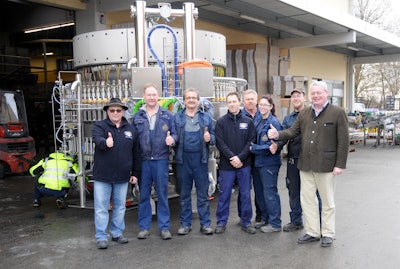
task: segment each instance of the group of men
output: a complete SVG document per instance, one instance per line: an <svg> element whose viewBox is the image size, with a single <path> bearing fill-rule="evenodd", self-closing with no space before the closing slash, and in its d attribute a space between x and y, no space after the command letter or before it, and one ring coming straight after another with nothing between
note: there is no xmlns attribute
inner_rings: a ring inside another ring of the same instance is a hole
<svg viewBox="0 0 400 269"><path fill-rule="evenodd" d="M232 188L236 182L239 186L238 209L242 230L251 234L255 234L255 226L251 224L253 214L251 198L251 190L253 184L256 193L261 188L256 182L252 184L253 162L251 147L257 143L257 130L252 121L260 116L257 106L257 91L249 90L243 93L244 108L240 110L241 103L239 94L235 92L229 93L226 98L228 109L227 114L219 118L214 126L210 115L199 109L200 94L193 88L185 89L183 96L184 108L174 115L158 104L159 97L157 87L152 83L145 85L143 96L144 104L129 123L123 115L128 108L117 98L113 98L103 108L107 113L107 118L95 123L92 131L95 147L93 176L94 180L95 233L97 248L102 249L108 248L108 225L112 241L123 244L129 241L123 236L126 196L129 183L139 185L140 196L138 212L139 239L149 238L152 218L151 200L151 192L154 185L157 195L157 220L161 238L167 240L173 238L170 229L170 214L168 202L169 163L171 149L174 149L180 198L180 226L177 235L188 235L192 229L192 208L191 195L194 182L197 195L197 208L200 224L200 232L207 235L224 233L227 226ZM275 141L288 142L287 169L286 183L289 190L290 211L290 222L282 229L288 232L305 228L305 234L297 240L301 244L317 241L322 237L321 246L331 246L335 235L335 214L334 193L336 176L343 172L346 166L348 147L347 117L344 111L328 102L328 91L326 83L321 81L313 81L310 87L312 106L305 107L306 98L302 89L294 89L290 95L294 111L283 119L283 130L279 131L272 125L262 137L262 141L271 140L272 146L276 147ZM208 162L210 145L216 145L220 153L218 185L218 203L216 213L216 229L211 228L210 212ZM256 213L256 225L262 221L257 199L255 199ZM114 204L110 223L109 210L110 200ZM321 197L322 209L320 214L317 194ZM280 153L271 147L271 154ZM302 212L306 218L303 224Z"/></svg>

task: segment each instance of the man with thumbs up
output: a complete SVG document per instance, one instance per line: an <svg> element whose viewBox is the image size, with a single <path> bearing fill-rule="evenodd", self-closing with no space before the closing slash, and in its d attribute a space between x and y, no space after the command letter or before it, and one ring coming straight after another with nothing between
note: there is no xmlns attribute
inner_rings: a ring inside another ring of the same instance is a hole
<svg viewBox="0 0 400 269"><path fill-rule="evenodd" d="M193 88L189 88L185 90L183 97L185 108L181 111L175 114L175 121L177 133L179 138L175 150L175 159L177 166L177 175L180 194L180 220L181 226L178 230L178 235L186 235L192 230L192 209L191 194L193 183L195 184L197 196L197 206L200 223L200 232L206 235L214 234L211 227L210 212L210 202L208 196L209 181L208 174L208 167L209 145L215 145L215 139L211 116L198 108L200 98L198 91Z"/></svg>
<svg viewBox="0 0 400 269"><path fill-rule="evenodd" d="M108 246L108 235L106 231L109 221L109 216L110 196L113 202L113 207L110 228L112 240L120 244L128 243L128 239L123 236L125 225L124 219L128 182L135 184L139 176L140 164L139 156L137 153L137 143L134 129L123 116L124 112L128 108L117 98L112 98L108 104L104 106L103 110L107 111L107 118L94 124L92 131L95 147L93 174L94 182L94 200L95 222L97 247L105 250Z"/></svg>
<svg viewBox="0 0 400 269"><path fill-rule="evenodd" d="M138 214L139 231L138 236L139 239L145 239L149 237L152 217L152 213L150 199L153 182L157 193L157 209L158 227L160 231L160 235L163 240L167 240L172 238L170 230L170 212L168 202L169 165L170 149L177 142L177 138L174 119L172 113L158 105L158 90L154 84L149 83L145 85L143 96L145 104L134 116L132 124L135 130L138 134L142 167L141 177L139 184L140 196Z"/></svg>

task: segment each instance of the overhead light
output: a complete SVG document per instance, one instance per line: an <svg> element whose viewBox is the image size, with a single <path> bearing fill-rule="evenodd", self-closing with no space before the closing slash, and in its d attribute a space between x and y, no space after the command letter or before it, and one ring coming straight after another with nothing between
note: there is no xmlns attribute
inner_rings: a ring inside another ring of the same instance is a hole
<svg viewBox="0 0 400 269"><path fill-rule="evenodd" d="M239 16L240 18L255 22L260 24L264 24L267 23L263 20L253 17L242 14L239 14Z"/></svg>
<svg viewBox="0 0 400 269"><path fill-rule="evenodd" d="M54 52L46 52L45 56L46 54L46 56L50 56L54 55ZM42 56L44 56L44 53L42 53Z"/></svg>
<svg viewBox="0 0 400 269"><path fill-rule="evenodd" d="M355 51L359 51L361 49L351 46L347 46L347 50L348 49Z"/></svg>
<svg viewBox="0 0 400 269"><path fill-rule="evenodd" d="M59 28L70 26L72 26L76 24L73 22L67 22L67 23L52 25L45 26L41 27L28 29L23 32L26 33L30 33L42 31L54 29Z"/></svg>

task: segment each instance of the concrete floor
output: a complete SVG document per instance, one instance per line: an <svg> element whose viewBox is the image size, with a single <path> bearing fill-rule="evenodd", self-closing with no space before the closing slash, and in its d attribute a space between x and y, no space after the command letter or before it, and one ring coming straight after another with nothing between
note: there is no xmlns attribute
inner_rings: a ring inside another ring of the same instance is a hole
<svg viewBox="0 0 400 269"><path fill-rule="evenodd" d="M220 235L205 236L200 233L197 215L194 215L193 230L188 236L179 236L175 234L179 226L178 199L170 199L173 240L161 241L154 221L150 238L146 240L138 240L137 209L131 209L126 212L126 230L124 235L130 239L129 244L121 245L111 242L107 250L98 250L95 245L93 213L92 209L70 208L58 211L52 198L43 199L43 206L39 209L31 207L33 178L26 176L12 176L0 180L0 268L192 268L399 268L400 258L400 148L385 147L371 148L372 142L366 146L356 145L356 151L349 153L348 169L338 178L336 197L336 228L337 236L332 248L321 248L318 242L307 245L298 245L296 241L303 232L265 234L258 231L255 235L249 235L239 229L236 205L237 191L232 195L231 216L226 232ZM281 169L279 188L282 206L282 223L287 223L289 219L288 196L284 183L284 176L286 168L285 163ZM212 220L215 227L215 210L217 198L212 203Z"/></svg>

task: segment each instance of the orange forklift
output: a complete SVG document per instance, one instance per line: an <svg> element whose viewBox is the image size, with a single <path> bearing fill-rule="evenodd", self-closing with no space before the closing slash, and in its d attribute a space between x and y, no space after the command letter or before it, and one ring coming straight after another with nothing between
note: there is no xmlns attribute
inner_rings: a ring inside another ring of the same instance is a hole
<svg viewBox="0 0 400 269"><path fill-rule="evenodd" d="M3 178L5 174L16 173L22 173L27 172L30 167L30 163L36 154L34 139L30 136L29 136L28 123L23 93L19 91L6 90L0 89L0 178Z"/></svg>

